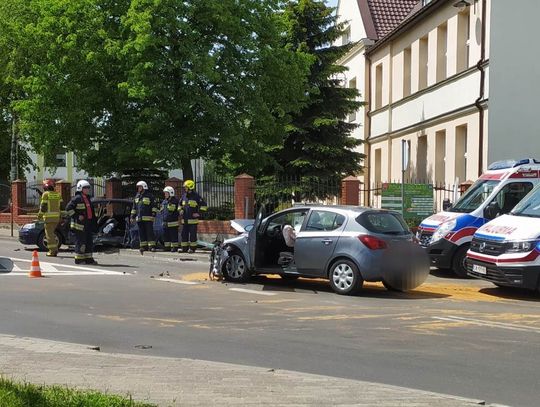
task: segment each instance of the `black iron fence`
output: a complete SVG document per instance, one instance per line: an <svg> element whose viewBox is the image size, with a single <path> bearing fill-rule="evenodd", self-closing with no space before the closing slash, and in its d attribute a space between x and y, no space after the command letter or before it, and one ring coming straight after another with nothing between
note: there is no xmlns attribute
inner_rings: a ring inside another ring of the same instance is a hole
<svg viewBox="0 0 540 407"><path fill-rule="evenodd" d="M207 202L208 210L203 219L212 220L229 220L234 218L234 179L232 178L216 176L205 176L203 179L196 182L196 190L203 198Z"/></svg>
<svg viewBox="0 0 540 407"><path fill-rule="evenodd" d="M10 212L9 211L10 209L9 205L11 197L11 187L7 181L1 181L0 179L0 213Z"/></svg>
<svg viewBox="0 0 540 407"><path fill-rule="evenodd" d="M340 200L341 186L341 179L325 179L305 177L301 178L293 177L270 177L258 179L255 188L255 214L264 206L266 213L270 213L291 207L295 204L304 203L327 204L338 204Z"/></svg>
<svg viewBox="0 0 540 407"><path fill-rule="evenodd" d="M26 183L26 191L25 196L26 194L25 206L28 208L38 208L39 206L41 196L43 192L43 183L40 181L30 181Z"/></svg>

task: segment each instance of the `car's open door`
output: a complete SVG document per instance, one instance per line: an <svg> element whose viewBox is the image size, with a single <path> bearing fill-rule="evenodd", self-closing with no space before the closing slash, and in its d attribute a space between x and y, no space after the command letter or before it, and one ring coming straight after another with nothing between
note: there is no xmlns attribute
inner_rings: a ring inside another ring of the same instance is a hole
<svg viewBox="0 0 540 407"><path fill-rule="evenodd" d="M257 253L257 238L262 221L266 216L266 211L263 205L257 214L255 221L251 230L249 230L248 238L249 260L249 268L252 269L254 268L256 263L255 261Z"/></svg>

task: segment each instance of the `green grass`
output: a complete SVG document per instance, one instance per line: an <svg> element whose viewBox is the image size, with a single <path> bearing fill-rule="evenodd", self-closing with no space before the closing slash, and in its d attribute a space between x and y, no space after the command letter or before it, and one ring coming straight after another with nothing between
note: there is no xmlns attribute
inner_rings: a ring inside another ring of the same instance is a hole
<svg viewBox="0 0 540 407"><path fill-rule="evenodd" d="M102 393L91 391L80 391L58 386L38 386L26 383L20 384L0 377L0 407L152 407L152 405L133 401L120 396L108 395Z"/></svg>

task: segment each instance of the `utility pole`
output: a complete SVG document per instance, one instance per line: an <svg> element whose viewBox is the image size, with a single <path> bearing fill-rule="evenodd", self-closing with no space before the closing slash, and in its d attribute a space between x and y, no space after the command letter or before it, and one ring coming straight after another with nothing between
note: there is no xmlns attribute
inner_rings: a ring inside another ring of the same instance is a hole
<svg viewBox="0 0 540 407"><path fill-rule="evenodd" d="M15 117L16 116L12 115L12 127L11 148L10 161L11 165L10 174L10 180L15 181L18 177L18 141L16 127L16 122Z"/></svg>

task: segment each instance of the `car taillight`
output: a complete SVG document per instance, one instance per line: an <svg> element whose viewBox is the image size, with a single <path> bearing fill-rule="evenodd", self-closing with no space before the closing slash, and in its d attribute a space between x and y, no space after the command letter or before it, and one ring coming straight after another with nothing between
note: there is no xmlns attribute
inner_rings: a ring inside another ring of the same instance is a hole
<svg viewBox="0 0 540 407"><path fill-rule="evenodd" d="M373 236L367 235L361 235L357 237L365 246L372 250L378 250L387 248L387 245L385 241Z"/></svg>

